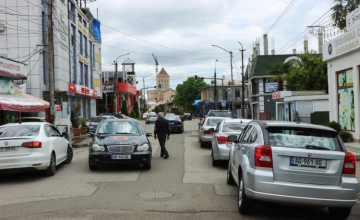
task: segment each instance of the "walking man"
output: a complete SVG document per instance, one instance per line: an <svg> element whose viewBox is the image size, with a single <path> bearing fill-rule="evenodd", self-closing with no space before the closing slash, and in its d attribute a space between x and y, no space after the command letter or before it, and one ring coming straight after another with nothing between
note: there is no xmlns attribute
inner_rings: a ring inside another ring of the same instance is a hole
<svg viewBox="0 0 360 220"><path fill-rule="evenodd" d="M166 139L169 140L170 138L170 130L168 120L164 119L163 116L164 116L162 111L158 113L158 118L155 123L154 132L154 137L155 141L157 136L158 138L158 140L161 147L161 157L165 157L163 158L166 159L169 157L168 151L166 149L165 145Z"/></svg>

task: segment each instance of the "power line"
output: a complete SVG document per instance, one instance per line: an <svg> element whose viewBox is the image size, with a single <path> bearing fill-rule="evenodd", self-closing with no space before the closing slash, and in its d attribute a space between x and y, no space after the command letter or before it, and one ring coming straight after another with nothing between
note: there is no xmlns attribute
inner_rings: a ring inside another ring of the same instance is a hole
<svg viewBox="0 0 360 220"><path fill-rule="evenodd" d="M282 18L290 9L295 3L297 0L292 0L292 1L288 6L279 17L274 23L268 30L266 33L268 34L272 29Z"/></svg>

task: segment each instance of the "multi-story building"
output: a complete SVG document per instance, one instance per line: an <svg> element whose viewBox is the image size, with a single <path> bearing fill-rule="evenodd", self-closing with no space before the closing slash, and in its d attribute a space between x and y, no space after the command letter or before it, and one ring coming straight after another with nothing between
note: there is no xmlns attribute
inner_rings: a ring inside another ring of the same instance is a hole
<svg viewBox="0 0 360 220"><path fill-rule="evenodd" d="M170 103L173 97L176 93L176 90L170 88L170 77L164 68L163 67L157 76L156 75L157 83L157 89L153 90L149 90L147 94L148 96L148 100L150 107L150 109L155 108L156 105ZM154 104L152 106L151 102L152 103Z"/></svg>
<svg viewBox="0 0 360 220"><path fill-rule="evenodd" d="M96 27L98 27L99 21L93 18L89 10L85 8L81 9L73 0L59 0L53 2L53 14L52 18L53 30L54 60L54 69L55 103L61 106L62 110L57 112L56 118L69 118L70 109L74 108L77 102L81 102L82 106L80 114L84 117L89 117L96 114L96 98L101 98L100 89L101 67L100 62L101 42L100 33ZM3 31L0 30L0 40L3 44L0 48L0 55L27 64L26 80L15 81L18 84L26 83L26 93L47 101L50 101L49 88L49 67L48 63L49 53L48 24L49 26L48 13L48 1L44 0L33 1L23 0L3 0L2 2L4 13L0 13L0 20L3 21ZM39 116L44 116L44 112L38 112Z"/></svg>

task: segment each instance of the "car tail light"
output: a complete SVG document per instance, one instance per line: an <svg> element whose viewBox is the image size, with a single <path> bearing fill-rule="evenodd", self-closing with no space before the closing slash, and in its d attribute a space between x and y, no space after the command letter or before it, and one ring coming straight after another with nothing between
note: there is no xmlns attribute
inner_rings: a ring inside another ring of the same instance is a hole
<svg viewBox="0 0 360 220"><path fill-rule="evenodd" d="M150 120L150 117L147 119Z"/></svg>
<svg viewBox="0 0 360 220"><path fill-rule="evenodd" d="M208 130L204 130L203 134L206 135L213 135L213 132L209 132Z"/></svg>
<svg viewBox="0 0 360 220"><path fill-rule="evenodd" d="M178 121L177 124L178 125L182 125L182 122Z"/></svg>
<svg viewBox="0 0 360 220"><path fill-rule="evenodd" d="M222 136L218 136L217 139L218 144L222 144L231 143L228 139L227 137Z"/></svg>
<svg viewBox="0 0 360 220"><path fill-rule="evenodd" d="M21 145L22 147L31 148L40 148L42 147L42 143L37 141L32 141L34 142L25 142Z"/></svg>
<svg viewBox="0 0 360 220"><path fill-rule="evenodd" d="M89 126L92 126L91 122L90 121Z"/></svg>
<svg viewBox="0 0 360 220"><path fill-rule="evenodd" d="M345 152L345 156L344 163L343 167L342 174L351 174L355 175L356 171L356 163L355 156L350 152Z"/></svg>
<svg viewBox="0 0 360 220"><path fill-rule="evenodd" d="M271 168L273 167L272 160L272 150L270 146L268 145L260 145L255 148L255 166L262 167L267 167Z"/></svg>

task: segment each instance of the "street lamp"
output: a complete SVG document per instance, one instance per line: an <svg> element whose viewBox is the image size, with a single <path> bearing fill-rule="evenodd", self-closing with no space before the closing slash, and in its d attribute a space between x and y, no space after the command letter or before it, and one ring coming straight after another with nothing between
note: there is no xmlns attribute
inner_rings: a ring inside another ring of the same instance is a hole
<svg viewBox="0 0 360 220"><path fill-rule="evenodd" d="M217 91L217 87L216 83L217 85L216 78L216 62L219 60L216 60L215 63L215 69L214 76L215 88L214 86L215 94L214 92L215 96L215 107L217 111L218 109L218 101L217 103L218 98L217 100L218 95L216 94L218 94Z"/></svg>
<svg viewBox="0 0 360 220"><path fill-rule="evenodd" d="M117 113L118 112L117 107L118 107L117 104L117 99L118 87L117 89L118 85L117 86L118 82L118 78L117 67L118 63L117 62L118 58L122 57L123 56L129 55L131 53L129 53L121 55L116 58L116 61L114 61L115 65L114 83L114 113Z"/></svg>
<svg viewBox="0 0 360 220"><path fill-rule="evenodd" d="M245 50L243 49L243 45L238 41L242 48L240 51L241 51L242 55L242 106L241 110L242 118L245 118L245 106L244 95L245 91L244 82L244 68L243 57L244 59L243 53Z"/></svg>
<svg viewBox="0 0 360 220"><path fill-rule="evenodd" d="M220 47L216 45L210 45L216 47L217 47L229 53L230 53L230 57L231 71L231 95L230 99L231 103L231 111L233 111L233 102L231 101L232 97L233 89L233 74L232 59L232 51L228 51L223 48Z"/></svg>
<svg viewBox="0 0 360 220"><path fill-rule="evenodd" d="M145 90L145 82L144 79L150 76L152 76L152 74L149 75L144 77L143 78L143 88L141 91L141 102L143 102L143 104L140 103L141 115L141 119L143 116L145 104L145 101L144 103L142 95L143 91L142 90ZM144 98L145 96L145 91L144 92ZM142 106L144 107L141 107Z"/></svg>

